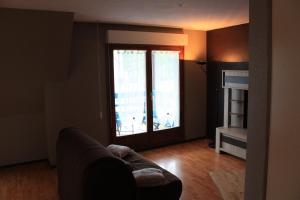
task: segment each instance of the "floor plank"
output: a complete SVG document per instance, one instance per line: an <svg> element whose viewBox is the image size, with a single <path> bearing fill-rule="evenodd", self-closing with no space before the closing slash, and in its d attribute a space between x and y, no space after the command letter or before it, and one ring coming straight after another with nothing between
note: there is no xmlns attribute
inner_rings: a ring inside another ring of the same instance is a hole
<svg viewBox="0 0 300 200"><path fill-rule="evenodd" d="M183 181L183 192L181 200L221 200L220 194L209 175L209 172L220 170L245 170L245 162L237 158L223 154L220 155L215 153L213 149L208 148L208 143L204 140L195 141L142 152L144 156L160 165L176 175ZM0 199L11 200L58 200L57 189L56 169L50 167L45 160L44 162L40 162L10 167L4 167L0 168Z"/></svg>

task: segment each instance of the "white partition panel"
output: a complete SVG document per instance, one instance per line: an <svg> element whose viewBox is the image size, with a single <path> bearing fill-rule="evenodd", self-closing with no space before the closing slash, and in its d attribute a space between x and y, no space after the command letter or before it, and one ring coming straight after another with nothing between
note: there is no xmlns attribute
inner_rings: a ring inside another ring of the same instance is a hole
<svg viewBox="0 0 300 200"><path fill-rule="evenodd" d="M108 33L108 43L121 44L139 44L160 45L180 46L184 46L187 45L188 41L188 34L169 33L147 32L132 31L114 30L109 30Z"/></svg>

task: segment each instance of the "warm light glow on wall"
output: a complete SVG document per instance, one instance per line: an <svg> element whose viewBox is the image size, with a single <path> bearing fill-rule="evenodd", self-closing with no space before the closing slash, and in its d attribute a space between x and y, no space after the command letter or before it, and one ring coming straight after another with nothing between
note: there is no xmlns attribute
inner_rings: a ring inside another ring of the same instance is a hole
<svg viewBox="0 0 300 200"><path fill-rule="evenodd" d="M183 48L185 49L184 54L184 59L187 60L194 60L192 61L201 60L206 60L206 32L202 31L188 30L184 30L184 34L188 35L188 42L186 46Z"/></svg>
<svg viewBox="0 0 300 200"><path fill-rule="evenodd" d="M233 53L227 53L222 56L222 61L225 62L241 62L245 61L244 57L239 54Z"/></svg>
<svg viewBox="0 0 300 200"><path fill-rule="evenodd" d="M241 19L236 19L236 21L234 21L229 17L227 20L224 16L222 21L219 17L210 16L209 18L199 21L196 19L191 19L190 21L185 23L186 24L185 27L187 29L195 30L199 30L206 31L213 30L226 27L235 26L233 25L248 23L248 20L240 18Z"/></svg>
<svg viewBox="0 0 300 200"><path fill-rule="evenodd" d="M225 62L249 62L249 24L243 24L241 25L235 26L222 29L215 30L207 32L208 36L208 61Z"/></svg>

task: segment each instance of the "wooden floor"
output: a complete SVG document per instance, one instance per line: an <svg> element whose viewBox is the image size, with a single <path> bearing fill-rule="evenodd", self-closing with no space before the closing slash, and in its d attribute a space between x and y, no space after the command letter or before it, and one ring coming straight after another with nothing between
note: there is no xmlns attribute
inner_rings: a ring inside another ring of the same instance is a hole
<svg viewBox="0 0 300 200"><path fill-rule="evenodd" d="M0 168L0 200L58 200L57 190L57 186L56 169L49 167L48 162L44 161L45 162L40 162L22 165L12 167Z"/></svg>
<svg viewBox="0 0 300 200"><path fill-rule="evenodd" d="M215 153L214 150L207 147L207 141L203 140L198 141L195 141L142 152L144 156L160 165L176 175L183 181L183 191L181 200L220 200L222 199L218 190L209 175L209 171L226 170L245 170L245 162L241 160L231 156L223 154L220 155ZM57 189L56 170L48 166L47 162L38 162L29 164L16 166L12 167L0 168L0 199L7 200L58 200Z"/></svg>
<svg viewBox="0 0 300 200"><path fill-rule="evenodd" d="M215 153L214 149L208 148L208 142L203 140L195 141L172 146L144 152L143 155L161 166L177 176L183 181L183 191L181 200L220 200L222 199L219 192L209 174L210 171L225 170L245 170L245 161L239 159L229 155Z"/></svg>

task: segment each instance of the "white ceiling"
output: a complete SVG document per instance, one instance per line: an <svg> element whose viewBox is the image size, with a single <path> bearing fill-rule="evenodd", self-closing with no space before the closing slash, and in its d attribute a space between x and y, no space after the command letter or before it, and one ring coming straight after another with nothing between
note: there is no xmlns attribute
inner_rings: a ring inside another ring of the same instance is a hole
<svg viewBox="0 0 300 200"><path fill-rule="evenodd" d="M94 21L105 22L122 23L178 27L189 29L204 30L209 30L246 23L249 23L249 0L0 0L0 7L47 10L60 11L70 11L75 13L75 21Z"/></svg>

